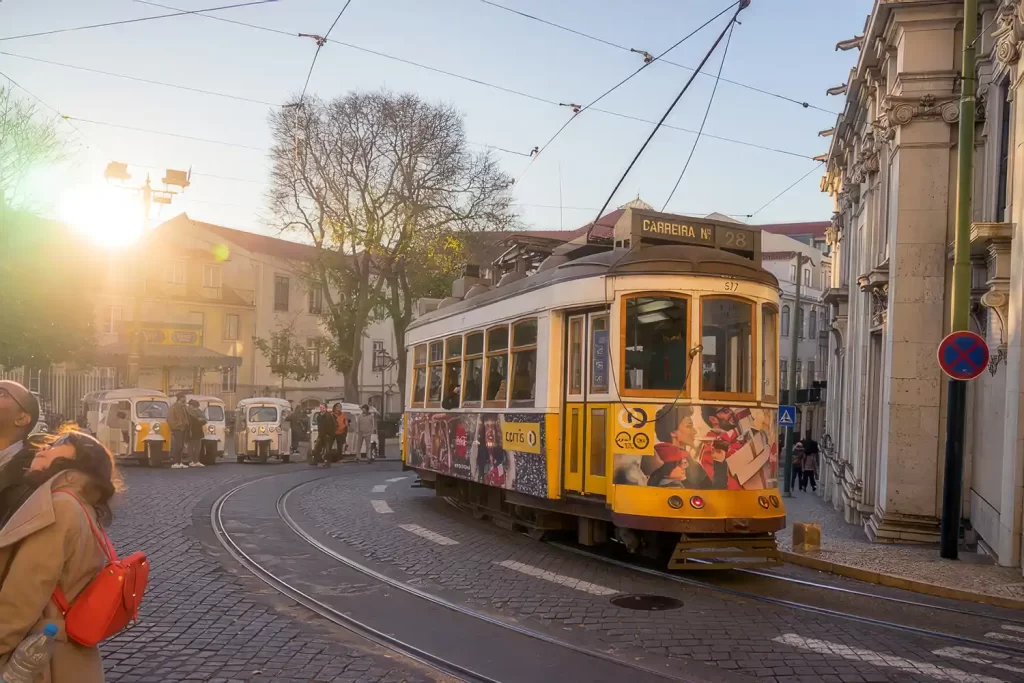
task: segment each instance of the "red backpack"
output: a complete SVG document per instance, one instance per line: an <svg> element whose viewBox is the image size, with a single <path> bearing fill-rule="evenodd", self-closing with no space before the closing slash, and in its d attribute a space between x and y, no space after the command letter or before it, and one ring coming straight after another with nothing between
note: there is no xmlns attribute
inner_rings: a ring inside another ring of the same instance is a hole
<svg viewBox="0 0 1024 683"><path fill-rule="evenodd" d="M123 560L118 559L115 548L104 530L95 526L86 507L74 493L65 489L54 492L70 494L83 509L94 536L100 544L107 559L107 563L70 605L59 585L51 597L65 619L65 632L72 641L87 647L94 647L100 642L122 631L130 622L138 620L138 611L148 581L149 565L145 554L140 552L134 553Z"/></svg>

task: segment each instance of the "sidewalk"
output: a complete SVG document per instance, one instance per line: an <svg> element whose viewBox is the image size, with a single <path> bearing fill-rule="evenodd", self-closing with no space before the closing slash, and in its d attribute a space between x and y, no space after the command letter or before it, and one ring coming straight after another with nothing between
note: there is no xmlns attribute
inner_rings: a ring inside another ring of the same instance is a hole
<svg viewBox="0 0 1024 683"><path fill-rule="evenodd" d="M861 526L846 523L841 513L813 493L795 491L793 497L785 499L788 527L777 535L779 546L787 562L864 581L946 598L970 601L1012 608L1024 608L1024 579L1020 568L999 567L987 556L961 550L960 559L956 561L939 559L937 545L895 544L878 544L869 542ZM822 545L819 551L793 552L791 542L793 522L816 522L821 524Z"/></svg>

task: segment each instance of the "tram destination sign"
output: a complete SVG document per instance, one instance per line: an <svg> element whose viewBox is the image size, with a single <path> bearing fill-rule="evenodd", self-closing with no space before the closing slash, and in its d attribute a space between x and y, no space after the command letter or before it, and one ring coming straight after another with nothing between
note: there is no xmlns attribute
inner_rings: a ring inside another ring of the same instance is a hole
<svg viewBox="0 0 1024 683"><path fill-rule="evenodd" d="M760 250L760 235L758 231L726 225L714 222L669 214L649 213L633 210L631 230L633 240L650 243L673 243L698 245L727 250L754 259L759 258Z"/></svg>

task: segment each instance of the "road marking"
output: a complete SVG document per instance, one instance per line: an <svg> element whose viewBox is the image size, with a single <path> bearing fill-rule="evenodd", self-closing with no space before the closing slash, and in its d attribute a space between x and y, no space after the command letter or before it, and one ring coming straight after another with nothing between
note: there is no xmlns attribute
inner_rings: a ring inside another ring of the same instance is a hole
<svg viewBox="0 0 1024 683"><path fill-rule="evenodd" d="M1001 629L1024 633L1024 626L1022 626L1003 624L1005 625L1001 625Z"/></svg>
<svg viewBox="0 0 1024 683"><path fill-rule="evenodd" d="M409 477L403 476L399 477L392 478L390 479L385 480L390 483L393 483L407 479Z"/></svg>
<svg viewBox="0 0 1024 683"><path fill-rule="evenodd" d="M1024 668L1001 662L1010 658L1009 654L980 649L956 646L934 650L933 654L952 658L973 663L987 665L1016 673L1024 673ZM1018 661L1014 663L1022 664Z"/></svg>
<svg viewBox="0 0 1024 683"><path fill-rule="evenodd" d="M415 524L401 524L400 527L408 531L440 545L455 545L459 542L452 539L424 528Z"/></svg>
<svg viewBox="0 0 1024 683"><path fill-rule="evenodd" d="M1001 679L967 672L957 669L904 658L893 655L812 638L807 638L791 633L774 638L775 642L826 655L830 655L853 661L858 661L881 667L887 667L927 676L937 680L952 683L1007 683Z"/></svg>
<svg viewBox="0 0 1024 683"><path fill-rule="evenodd" d="M550 582L592 594L603 596L617 594L619 591L568 576L554 573L533 566L510 560L500 561L495 563L501 566L528 575L543 579Z"/></svg>
<svg viewBox="0 0 1024 683"><path fill-rule="evenodd" d="M393 513L393 511L385 500L371 500L371 504L377 513L385 514L389 514Z"/></svg>
<svg viewBox="0 0 1024 683"><path fill-rule="evenodd" d="M990 632L985 634L985 637L995 640L1012 642L1017 643L1024 643L1024 637L1001 633L999 632Z"/></svg>
<svg viewBox="0 0 1024 683"><path fill-rule="evenodd" d="M381 493L385 492L387 488L387 484L382 484L376 485L372 488L372 493Z"/></svg>

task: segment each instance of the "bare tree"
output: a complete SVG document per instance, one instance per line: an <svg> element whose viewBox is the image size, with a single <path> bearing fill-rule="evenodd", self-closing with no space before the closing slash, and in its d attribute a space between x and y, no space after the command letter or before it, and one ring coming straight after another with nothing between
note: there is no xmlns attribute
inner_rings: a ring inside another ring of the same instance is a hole
<svg viewBox="0 0 1024 683"><path fill-rule="evenodd" d="M54 121L45 122L39 115L35 107L15 97L10 88L0 87L0 211L15 204L18 197L18 190L30 170L35 167L60 161L63 156L63 144L55 129Z"/></svg>
<svg viewBox="0 0 1024 683"><path fill-rule="evenodd" d="M286 390L285 381L289 379L301 382L316 380L320 376L319 353L323 350L324 344L321 338L312 339L313 346L307 346L295 333L293 328L294 320L290 324L278 326L270 335L269 339L256 338L253 343L267 361L272 374L279 377L281 397L284 398ZM311 362L309 351L316 351L316 362Z"/></svg>
<svg viewBox="0 0 1024 683"><path fill-rule="evenodd" d="M329 102L308 98L271 114L273 136L271 208L283 229L297 231L317 247L317 257L304 267L306 276L322 289L325 306L323 318L331 336L326 356L333 367L344 374L346 399L358 403L358 371L365 327L396 295L411 315L411 301L420 295L407 278L411 252L442 243L450 236L472 231L504 229L515 221L509 191L511 181L490 154L470 152L461 115L449 106L424 102L413 94L352 93ZM405 313L398 343L401 348L408 319ZM405 353L400 353L400 378L405 374Z"/></svg>

